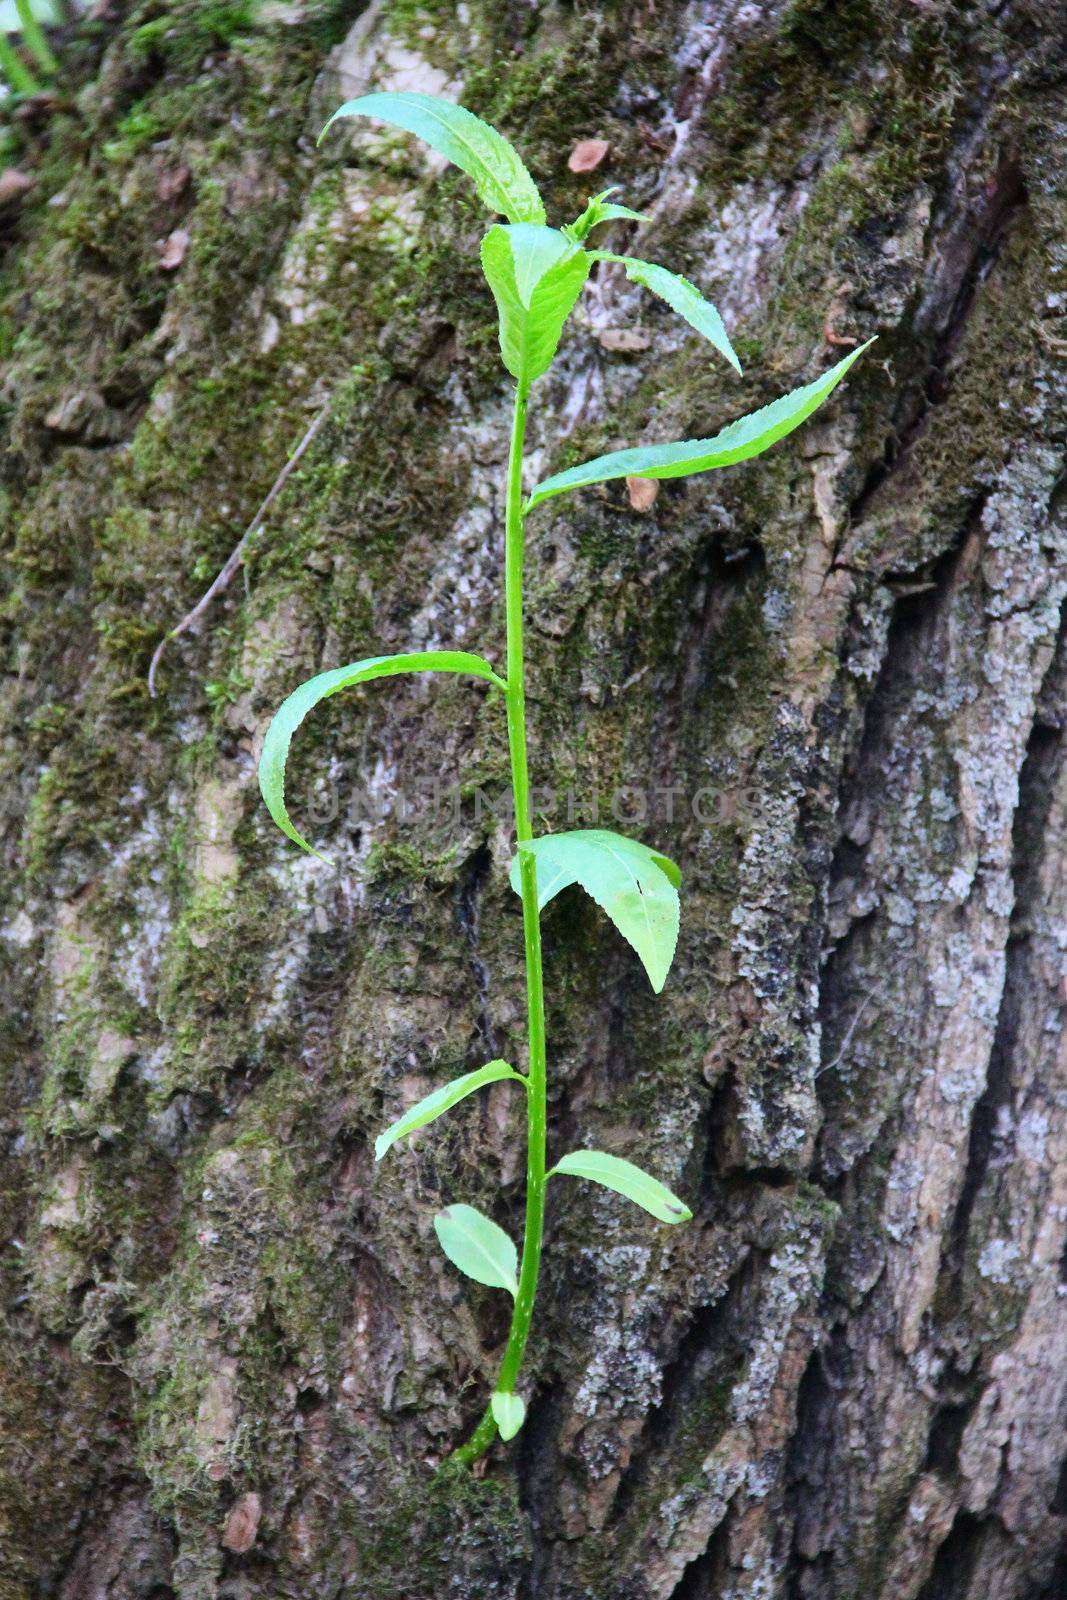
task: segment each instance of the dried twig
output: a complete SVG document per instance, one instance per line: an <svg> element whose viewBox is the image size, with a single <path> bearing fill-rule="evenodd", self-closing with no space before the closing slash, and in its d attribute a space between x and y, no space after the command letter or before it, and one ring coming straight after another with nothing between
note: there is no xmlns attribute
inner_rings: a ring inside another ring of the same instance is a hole
<svg viewBox="0 0 1067 1600"><path fill-rule="evenodd" d="M261 526L266 514L316 435L327 415L328 406L324 406L312 421L296 449L286 462L238 543L208 589L197 603L178 624L163 637L153 655L148 674L148 689L153 698L156 694L155 679L158 666L167 644L189 630L208 608L213 600L227 588L243 562L248 543Z"/></svg>
<svg viewBox="0 0 1067 1600"><path fill-rule="evenodd" d="M816 1077L836 1069L844 1058L859 1023L872 1000L881 996L884 992L884 985L875 985L866 994L848 1026L839 1050L832 1060L819 1067L816 1072Z"/></svg>

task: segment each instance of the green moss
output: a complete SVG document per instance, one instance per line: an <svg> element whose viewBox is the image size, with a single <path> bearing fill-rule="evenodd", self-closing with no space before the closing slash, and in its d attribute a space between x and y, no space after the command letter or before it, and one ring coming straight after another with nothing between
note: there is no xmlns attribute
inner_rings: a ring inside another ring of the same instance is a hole
<svg viewBox="0 0 1067 1600"><path fill-rule="evenodd" d="M105 840L112 838L119 820L112 815L108 802L113 793L124 786L117 769L118 756L114 745L103 744L94 750L91 741L76 738L53 748L53 762L42 772L29 804L22 840L23 859L30 879L45 877L60 855L83 856L94 853Z"/></svg>
<svg viewBox="0 0 1067 1600"><path fill-rule="evenodd" d="M142 147L160 136L165 130L166 124L157 111L141 104L133 107L117 124L118 138L106 142L102 148L104 156L111 161L127 161Z"/></svg>
<svg viewBox="0 0 1067 1600"><path fill-rule="evenodd" d="M231 887L201 890L186 903L171 933L160 977L159 1020L172 1042L166 1081L157 1091L165 1099L175 1086L216 1092L237 1064L260 1060L266 1045L255 1037L253 1022L258 1005L262 1003L263 957L271 942L271 890L258 890L253 882L246 882L237 896Z"/></svg>
<svg viewBox="0 0 1067 1600"><path fill-rule="evenodd" d="M128 48L132 56L147 60L157 55L182 74L195 71L205 54L220 47L225 48L236 43L255 26L257 6L252 0L216 0L212 3L198 3L194 0L168 6L168 16L151 19L136 26L129 35Z"/></svg>
<svg viewBox="0 0 1067 1600"><path fill-rule="evenodd" d="M358 1592L361 1600L374 1600L381 1595L404 1592L414 1600L431 1600L446 1591L455 1572L462 1572L467 1585L485 1585L481 1592L494 1593L501 1573L519 1574L529 1559L529 1535L514 1483L492 1477L477 1480L465 1469L446 1466L428 1483L398 1484L389 1516L360 1529L361 1558L365 1574Z"/></svg>

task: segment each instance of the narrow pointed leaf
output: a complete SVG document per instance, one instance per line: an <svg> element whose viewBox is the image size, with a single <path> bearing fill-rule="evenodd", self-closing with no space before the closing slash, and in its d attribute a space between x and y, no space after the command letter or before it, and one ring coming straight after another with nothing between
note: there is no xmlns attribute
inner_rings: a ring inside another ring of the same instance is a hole
<svg viewBox="0 0 1067 1600"><path fill-rule="evenodd" d="M510 226L496 225L487 234L481 246L482 267L498 307L501 354L508 371L525 385L546 372L555 354L562 330L588 274L591 257L559 230L528 224Z"/></svg>
<svg viewBox="0 0 1067 1600"><path fill-rule="evenodd" d="M304 683L286 698L269 725L260 758L258 774L261 793L273 819L286 835L311 854L319 855L293 825L285 804L285 770L291 739L305 717L322 700L346 688L375 679L409 672L432 671L473 675L493 682L502 688L507 687L484 659L475 655L456 651L427 651L368 658L320 674Z"/></svg>
<svg viewBox="0 0 1067 1600"><path fill-rule="evenodd" d="M671 860L641 843L607 830L593 829L541 836L521 847L535 855L539 910L566 887L577 883L596 901L639 955L655 992L662 990L674 956L679 928L679 869ZM518 855L511 865L511 886L520 893Z"/></svg>
<svg viewBox="0 0 1067 1600"><path fill-rule="evenodd" d="M648 217L623 205L615 203L607 203L607 196L618 191L618 186L614 186L592 197L583 213L563 230L570 237L579 241L584 240L594 227L605 221L617 220L648 221Z"/></svg>
<svg viewBox="0 0 1067 1600"><path fill-rule="evenodd" d="M607 203L598 207L597 214L593 220L592 227L611 220L624 220L642 222L650 220L648 215L636 211L624 205L616 203Z"/></svg>
<svg viewBox="0 0 1067 1600"><path fill-rule="evenodd" d="M588 1179L618 1192L642 1207L660 1221L673 1224L692 1219L692 1211L658 1180L627 1160L599 1151L586 1150L573 1152L563 1157L549 1175L560 1173Z"/></svg>
<svg viewBox="0 0 1067 1600"><path fill-rule="evenodd" d="M339 117L370 116L415 134L473 179L480 199L491 211L504 215L512 222L544 223L546 213L538 190L518 153L498 131L464 108L433 96L404 91L369 94L344 103L331 117L319 135L320 140Z"/></svg>
<svg viewBox="0 0 1067 1600"><path fill-rule="evenodd" d="M395 1142L431 1122L472 1093L490 1083L510 1078L525 1084L526 1080L502 1060L494 1060L486 1065L446 1084L416 1103L398 1120L377 1137L375 1144L375 1159L379 1161Z"/></svg>
<svg viewBox="0 0 1067 1600"><path fill-rule="evenodd" d="M760 454L803 423L825 399L874 340L872 339L853 351L834 367L811 383L734 422L712 438L627 449L602 456L542 481L533 491L527 503L528 510L551 497L570 490L627 476L661 479L679 477L728 466Z"/></svg>
<svg viewBox="0 0 1067 1600"><path fill-rule="evenodd" d="M506 1442L513 1438L523 1425L525 1414L525 1406L523 1400L517 1394L498 1391L491 1396L491 1409L502 1439Z"/></svg>
<svg viewBox="0 0 1067 1600"><path fill-rule="evenodd" d="M718 311L689 280L660 266L637 259L605 252L593 252L593 259L611 262L623 266L629 280L648 289L664 301L688 323L705 337L730 363L740 376L741 367Z"/></svg>
<svg viewBox="0 0 1067 1600"><path fill-rule="evenodd" d="M443 1251L451 1262L473 1280L488 1286L506 1289L515 1297L518 1290L517 1276L518 1260L516 1246L502 1229L474 1207L464 1204L456 1204L448 1207L434 1218L434 1226Z"/></svg>

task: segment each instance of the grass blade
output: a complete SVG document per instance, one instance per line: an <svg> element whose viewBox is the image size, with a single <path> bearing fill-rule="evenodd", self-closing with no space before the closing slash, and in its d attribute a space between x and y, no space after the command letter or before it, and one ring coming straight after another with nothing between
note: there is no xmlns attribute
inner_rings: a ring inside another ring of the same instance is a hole
<svg viewBox="0 0 1067 1600"><path fill-rule="evenodd" d="M58 69L58 63L48 43L39 19L32 9L31 0L15 0L23 41L42 73L49 77L54 76Z"/></svg>

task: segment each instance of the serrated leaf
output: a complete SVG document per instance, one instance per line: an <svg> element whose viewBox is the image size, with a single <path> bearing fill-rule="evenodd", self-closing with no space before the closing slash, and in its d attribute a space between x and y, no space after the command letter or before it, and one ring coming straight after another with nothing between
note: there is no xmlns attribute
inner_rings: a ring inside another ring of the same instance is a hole
<svg viewBox="0 0 1067 1600"><path fill-rule="evenodd" d="M498 1391L493 1393L491 1400L491 1411L500 1433L501 1438L506 1442L513 1438L522 1427L525 1416L525 1404L517 1394Z"/></svg>
<svg viewBox="0 0 1067 1600"><path fill-rule="evenodd" d="M627 1160L599 1151L586 1150L569 1153L548 1174L562 1173L594 1181L625 1196L665 1223L674 1224L691 1219L692 1211L658 1180Z"/></svg>
<svg viewBox="0 0 1067 1600"><path fill-rule="evenodd" d="M319 137L319 142L337 119L352 116L370 116L415 134L473 179L480 198L491 211L504 215L512 222L544 223L545 211L541 197L522 159L503 135L463 107L430 95L402 91L369 94L344 103L330 118Z"/></svg>
<svg viewBox="0 0 1067 1600"><path fill-rule="evenodd" d="M451 1262L473 1280L488 1286L506 1289L513 1297L517 1296L518 1257L516 1247L505 1231L475 1208L465 1204L456 1204L448 1207L434 1218L434 1226L443 1251Z"/></svg>
<svg viewBox="0 0 1067 1600"><path fill-rule="evenodd" d="M564 324L585 282L591 258L574 242L558 230L530 224L494 225L482 241L481 254L483 269L498 308L501 356L509 372L524 386L546 372L554 356Z"/></svg>
<svg viewBox="0 0 1067 1600"><path fill-rule="evenodd" d="M685 476L733 464L758 455L799 426L820 405L874 340L870 339L815 381L736 421L712 438L628 449L607 454L545 480L534 489L527 503L527 511L552 496L577 488L628 476L662 479Z"/></svg>
<svg viewBox="0 0 1067 1600"><path fill-rule="evenodd" d="M375 1142L375 1159L379 1161L395 1142L431 1122L465 1098L487 1084L508 1078L515 1079L525 1085L527 1080L502 1060L495 1060L478 1069L451 1081L416 1103L399 1119L378 1136Z"/></svg>
<svg viewBox="0 0 1067 1600"><path fill-rule="evenodd" d="M286 698L269 725L260 758L258 772L261 793L273 819L286 835L311 854L319 855L293 825L285 804L285 769L292 736L303 720L320 701L346 688L375 679L409 672L430 671L467 674L492 681L502 688L507 687L483 658L465 652L449 651L428 651L367 658L320 674L302 684Z"/></svg>
<svg viewBox="0 0 1067 1600"><path fill-rule="evenodd" d="M656 993L662 990L675 952L679 925L679 869L671 860L641 843L608 830L593 829L541 836L520 847L535 855L539 910L570 884L579 884L607 914L640 957ZM517 894L520 890L518 855L511 865L511 883Z"/></svg>
<svg viewBox="0 0 1067 1600"><path fill-rule="evenodd" d="M622 266L630 280L648 289L667 304L691 326L704 336L730 363L740 376L741 367L718 310L702 296L700 292L689 280L660 266L637 259L605 252L592 252L593 259L611 262Z"/></svg>

